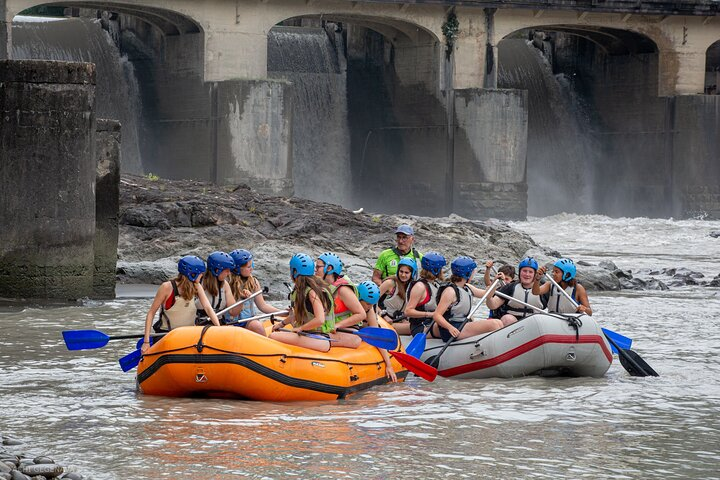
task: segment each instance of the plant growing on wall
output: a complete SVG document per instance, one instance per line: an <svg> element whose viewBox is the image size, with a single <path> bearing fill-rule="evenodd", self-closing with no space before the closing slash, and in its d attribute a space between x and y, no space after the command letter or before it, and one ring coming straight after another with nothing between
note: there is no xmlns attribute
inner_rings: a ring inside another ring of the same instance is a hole
<svg viewBox="0 0 720 480"><path fill-rule="evenodd" d="M452 51L455 41L459 33L459 22L455 13L452 10L448 15L446 19L441 28L443 34L446 40L447 50L448 48L448 54Z"/></svg>

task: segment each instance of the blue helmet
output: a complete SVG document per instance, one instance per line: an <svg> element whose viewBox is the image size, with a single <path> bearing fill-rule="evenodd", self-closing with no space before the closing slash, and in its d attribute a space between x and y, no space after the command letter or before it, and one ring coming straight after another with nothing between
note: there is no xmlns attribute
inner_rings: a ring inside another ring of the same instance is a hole
<svg viewBox="0 0 720 480"><path fill-rule="evenodd" d="M539 266L537 261L532 257L524 257L520 262L518 266L518 273L522 268L529 267L537 271Z"/></svg>
<svg viewBox="0 0 720 480"><path fill-rule="evenodd" d="M417 265L415 261L411 258L404 257L399 261L398 266L398 271L401 266L408 266L411 270L411 276L415 277L414 276L417 269Z"/></svg>
<svg viewBox="0 0 720 480"><path fill-rule="evenodd" d="M423 256L421 261L421 265L423 269L428 271L434 275L439 275L442 270L442 267L447 264L446 260L440 253L434 252L430 252Z"/></svg>
<svg viewBox="0 0 720 480"><path fill-rule="evenodd" d="M178 272L193 282L197 279L199 275L205 272L206 268L205 262L201 258L191 255L182 258L178 263Z"/></svg>
<svg viewBox="0 0 720 480"><path fill-rule="evenodd" d="M364 301L369 304L373 305L379 302L380 294L379 288L376 284L370 281L364 281L357 285L358 296L359 300Z"/></svg>
<svg viewBox="0 0 720 480"><path fill-rule="evenodd" d="M576 274L576 267L574 263L571 259L567 258L562 258L554 263L554 267L557 267L562 273L562 280L567 282L575 278Z"/></svg>
<svg viewBox="0 0 720 480"><path fill-rule="evenodd" d="M211 273L215 277L219 276L222 271L226 269L233 269L235 265L232 257L227 253L219 251L210 254L207 260L207 266Z"/></svg>
<svg viewBox="0 0 720 480"><path fill-rule="evenodd" d="M242 249L237 249L230 252L230 256L231 256L234 262L234 266L232 269L232 273L236 275L240 275L240 268L247 264L249 262L253 260L253 255L250 251Z"/></svg>
<svg viewBox="0 0 720 480"><path fill-rule="evenodd" d="M309 255L302 253L296 253L291 259L289 263L292 278L295 279L299 276L313 276L314 274L315 267L313 259Z"/></svg>
<svg viewBox="0 0 720 480"><path fill-rule="evenodd" d="M451 264L451 268L452 274L465 279L469 279L473 271L477 268L477 264L472 258L465 256L458 256Z"/></svg>
<svg viewBox="0 0 720 480"><path fill-rule="evenodd" d="M341 275L343 271L343 264L339 256L333 253L327 252L322 254L317 258L325 264L323 272L324 274L333 273L337 275ZM330 267L332 269L330 272Z"/></svg>

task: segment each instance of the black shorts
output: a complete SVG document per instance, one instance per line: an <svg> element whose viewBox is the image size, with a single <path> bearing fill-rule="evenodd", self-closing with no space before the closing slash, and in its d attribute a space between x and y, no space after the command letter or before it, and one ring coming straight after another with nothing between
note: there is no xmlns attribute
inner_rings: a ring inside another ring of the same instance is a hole
<svg viewBox="0 0 720 480"><path fill-rule="evenodd" d="M417 319L411 318L410 321L411 336L415 337L414 336L420 333L423 333L426 327L429 326L432 320L427 318L425 319Z"/></svg>
<svg viewBox="0 0 720 480"><path fill-rule="evenodd" d="M446 342L453 338L451 334L450 335L450 331L442 327L439 327L440 332L442 340ZM463 326L464 321L449 321L450 324L454 327L460 330L461 330L461 326Z"/></svg>

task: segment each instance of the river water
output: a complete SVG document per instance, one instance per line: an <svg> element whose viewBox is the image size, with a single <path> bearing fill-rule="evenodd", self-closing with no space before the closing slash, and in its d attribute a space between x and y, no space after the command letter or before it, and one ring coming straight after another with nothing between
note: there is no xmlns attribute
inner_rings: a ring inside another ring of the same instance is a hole
<svg viewBox="0 0 720 480"><path fill-rule="evenodd" d="M31 453L45 453L93 479L209 478L521 478L720 478L720 315L720 288L679 287L664 291L589 292L596 316L605 326L634 338L634 349L662 376L633 379L615 361L604 379L577 378L462 381L439 379L431 384L413 377L404 384L382 386L341 402L281 404L222 400L174 399L137 395L133 373L122 374L116 359L135 348L131 341L118 341L96 351L68 352L59 335L63 329L95 328L112 335L139 332L150 299L129 297L77 307L3 307L0 311L0 372L0 433L26 441ZM618 219L595 216L561 215L513 224L544 244L575 258L594 262L611 257L621 268L636 271L683 266L712 277L720 272L720 239L710 238L709 232L720 229L720 222Z"/></svg>

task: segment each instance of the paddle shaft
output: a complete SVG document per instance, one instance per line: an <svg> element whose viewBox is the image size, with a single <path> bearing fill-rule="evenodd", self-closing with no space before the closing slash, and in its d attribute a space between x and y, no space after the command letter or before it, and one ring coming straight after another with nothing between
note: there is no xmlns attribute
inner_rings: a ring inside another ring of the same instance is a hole
<svg viewBox="0 0 720 480"><path fill-rule="evenodd" d="M262 289L255 292L246 298L238 301L222 310L215 313L219 317L223 315L232 309L252 299L253 299L259 295L268 291L267 287Z"/></svg>
<svg viewBox="0 0 720 480"><path fill-rule="evenodd" d="M566 299L570 301L573 306L577 309L580 305L562 288L546 271L545 276L566 298Z"/></svg>
<svg viewBox="0 0 720 480"><path fill-rule="evenodd" d="M499 279L496 279L486 291L479 301L471 311L457 330L462 331L462 329L471 319L472 315L476 312L486 299L489 295L497 286L500 281ZM434 358L431 364L438 365L440 357L449 346L457 337L451 337L444 345L441 350Z"/></svg>

